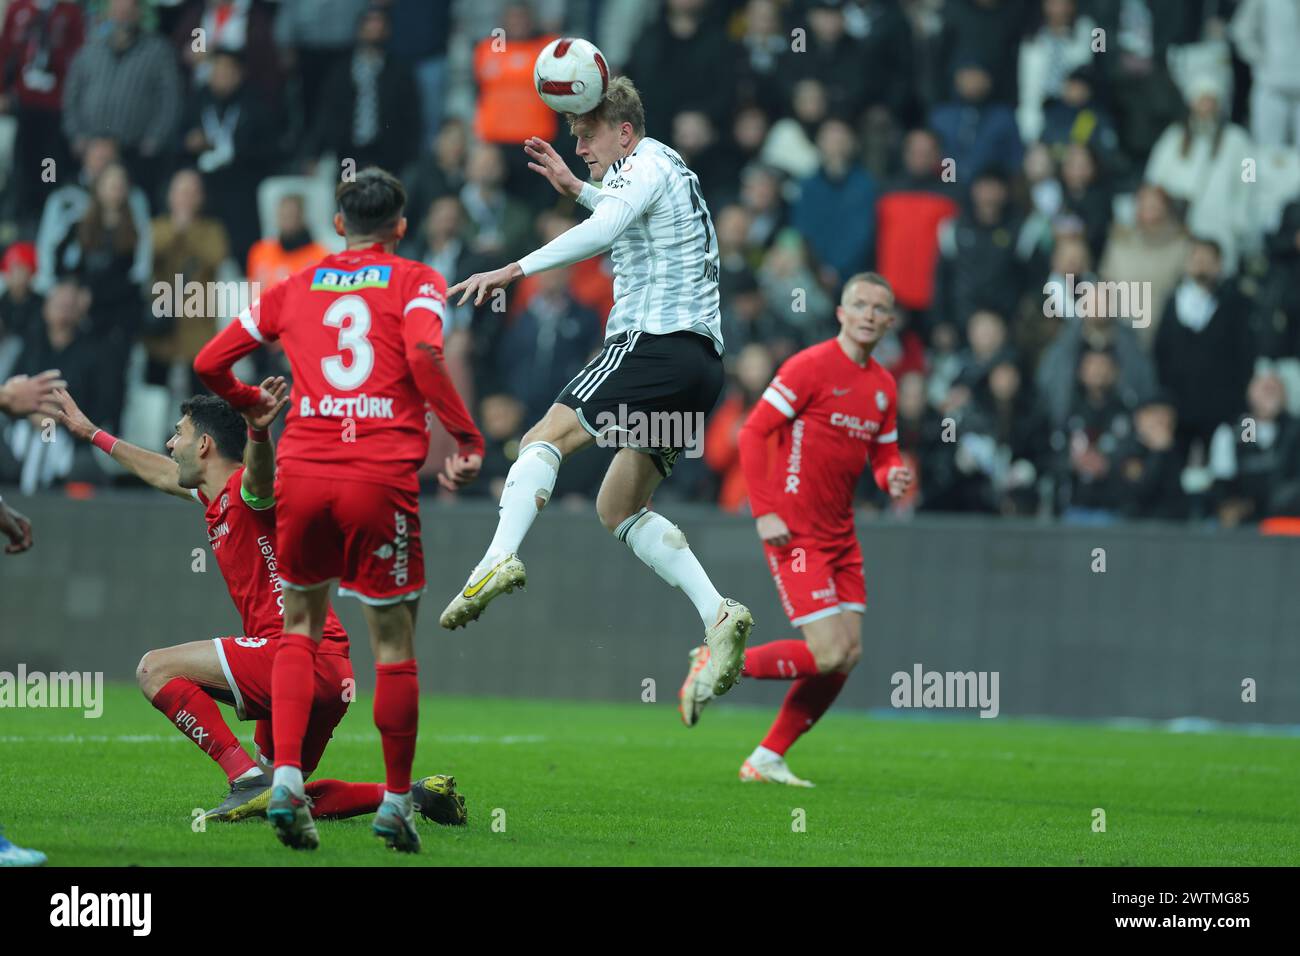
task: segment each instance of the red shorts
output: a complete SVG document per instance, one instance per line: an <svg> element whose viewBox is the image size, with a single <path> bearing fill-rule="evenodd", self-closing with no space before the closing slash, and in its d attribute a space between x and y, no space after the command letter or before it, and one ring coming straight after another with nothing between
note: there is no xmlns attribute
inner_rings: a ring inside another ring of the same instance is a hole
<svg viewBox="0 0 1300 956"><path fill-rule="evenodd" d="M276 496L277 545L280 578L285 587L302 591L338 579L340 596L355 596L367 604L384 605L417 598L426 585L421 539L417 489L408 490L376 483L282 474L277 477Z"/></svg>
<svg viewBox="0 0 1300 956"><path fill-rule="evenodd" d="M268 728L271 715L272 666L280 639L240 636L213 639L238 717L242 720L265 721ZM334 730L345 714L356 689L349 657L330 650L326 641L325 646L316 656L315 683L312 709L302 746L302 772L306 776L314 770ZM256 741L264 756L271 760L270 735L259 725Z"/></svg>
<svg viewBox="0 0 1300 956"><path fill-rule="evenodd" d="M866 607L866 590L861 551L856 537L835 543L793 537L782 549L765 544L769 567L784 609L792 624L797 627L846 610L864 612Z"/></svg>

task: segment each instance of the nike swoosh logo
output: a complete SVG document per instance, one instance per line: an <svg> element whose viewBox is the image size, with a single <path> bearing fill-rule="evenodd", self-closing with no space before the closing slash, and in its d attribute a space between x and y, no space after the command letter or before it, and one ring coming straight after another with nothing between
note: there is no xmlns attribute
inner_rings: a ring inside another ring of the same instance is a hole
<svg viewBox="0 0 1300 956"><path fill-rule="evenodd" d="M467 586L462 595L467 598L471 598L475 596L495 574L497 569L493 568L479 581L471 586Z"/></svg>
<svg viewBox="0 0 1300 956"><path fill-rule="evenodd" d="M833 395L838 397L841 396L846 395L852 390L848 388L842 389L834 388L832 389Z"/></svg>

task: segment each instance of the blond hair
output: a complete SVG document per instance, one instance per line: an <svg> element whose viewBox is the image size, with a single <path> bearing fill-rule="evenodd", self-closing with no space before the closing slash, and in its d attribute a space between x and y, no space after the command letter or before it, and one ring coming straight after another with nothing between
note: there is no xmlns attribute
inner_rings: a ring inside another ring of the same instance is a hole
<svg viewBox="0 0 1300 956"><path fill-rule="evenodd" d="M607 123L616 128L626 122L632 125L634 134L639 137L644 135L645 129L644 109L639 93L630 79L625 76L619 76L610 80L602 99L594 109L584 114L569 114L568 119L570 131L576 134L578 125Z"/></svg>
<svg viewBox="0 0 1300 956"><path fill-rule="evenodd" d="M844 304L852 287L861 282L881 286L890 294L891 302L895 299L895 294L888 280L878 273L869 271L853 274L844 284L841 295L841 304Z"/></svg>

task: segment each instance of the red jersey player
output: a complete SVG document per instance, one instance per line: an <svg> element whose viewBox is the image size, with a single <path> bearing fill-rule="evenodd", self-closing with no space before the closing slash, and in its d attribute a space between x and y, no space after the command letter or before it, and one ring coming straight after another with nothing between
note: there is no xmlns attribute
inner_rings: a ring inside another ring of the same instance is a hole
<svg viewBox="0 0 1300 956"><path fill-rule="evenodd" d="M425 586L416 475L427 454L426 401L458 443L459 456L449 458L439 481L451 490L473 480L481 464L482 439L445 370L441 349L446 287L443 277L427 266L393 254L406 229L404 188L392 174L370 167L337 187L335 225L348 247L274 286L198 354L193 367L207 386L238 408L265 408L269 399L264 390L240 382L229 370L234 362L266 341L280 341L292 365L293 391L280 453L277 520L284 599L284 639L275 660L272 685L276 764L267 816L285 845L313 850L319 842L307 805L301 770L301 743L310 711L313 667L328 611L327 586L337 579L340 593L361 599L377 662L374 712L385 759L387 787L372 829L390 848L419 852L410 779L418 722L418 682L412 642L418 599Z"/></svg>
<svg viewBox="0 0 1300 956"><path fill-rule="evenodd" d="M242 634L147 651L137 669L137 681L146 698L225 772L231 788L226 800L206 818L232 821L264 813L271 784L263 769L274 752L271 724L271 677L282 628L275 526L275 454L266 429L289 398L284 379L267 379L262 386L279 402L264 414L240 416L227 402L207 395L185 401L168 446L171 458L144 450L96 428L64 389L54 391L57 419L74 437L91 442L152 487L205 506L208 541L242 622ZM303 771L310 775L348 706L353 685L347 633L331 609L324 626L322 651L317 655L312 709L303 746ZM382 784L316 780L307 785L314 816L344 817L377 810L382 796ZM424 815L439 822L463 821L463 799L455 794L453 778L438 776L421 780L416 794ZM240 719L256 721L257 763L249 757L225 721L213 698L233 706Z"/></svg>
<svg viewBox="0 0 1300 956"><path fill-rule="evenodd" d="M885 279L872 272L849 278L836 311L841 328L838 337L796 353L782 366L740 432L740 454L757 528L784 609L805 640L785 639L746 649L743 676L794 682L767 736L741 768L740 779L812 786L789 771L784 756L789 747L819 719L836 697L861 653L861 619L867 603L862 558L854 527L853 494L863 468L870 466L877 484L895 499L905 494L913 478L897 451L895 379L870 355L893 322L894 295ZM708 648L700 647L691 652L691 666L679 696L681 716L692 727L713 695L707 664ZM778 454L769 455L769 437L778 434Z"/></svg>

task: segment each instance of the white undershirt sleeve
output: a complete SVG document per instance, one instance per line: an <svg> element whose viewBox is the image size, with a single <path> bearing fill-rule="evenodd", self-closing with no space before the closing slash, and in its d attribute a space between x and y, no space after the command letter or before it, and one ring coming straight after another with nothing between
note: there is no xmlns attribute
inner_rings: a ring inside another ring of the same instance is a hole
<svg viewBox="0 0 1300 956"><path fill-rule="evenodd" d="M566 231L542 247L519 260L519 264L525 276L555 268L571 265L609 249L613 243L634 221L636 214L629 204L616 197L613 201L600 201L591 217Z"/></svg>
<svg viewBox="0 0 1300 956"><path fill-rule="evenodd" d="M580 193L576 198L576 202L581 205L590 210L594 210L601 193L601 191L588 182L583 184Z"/></svg>

